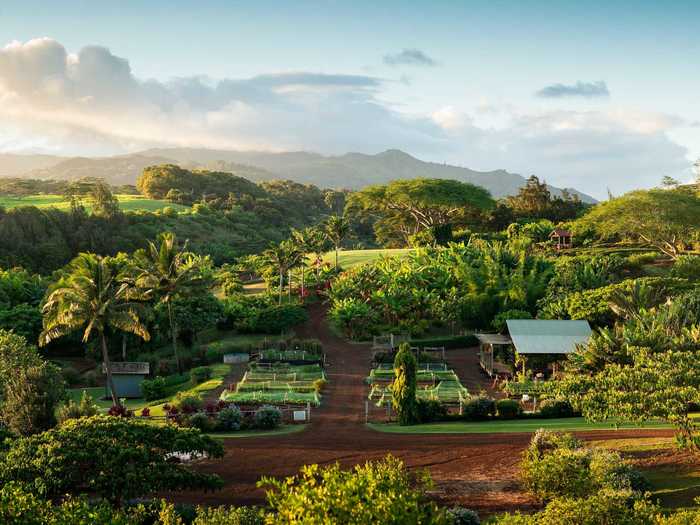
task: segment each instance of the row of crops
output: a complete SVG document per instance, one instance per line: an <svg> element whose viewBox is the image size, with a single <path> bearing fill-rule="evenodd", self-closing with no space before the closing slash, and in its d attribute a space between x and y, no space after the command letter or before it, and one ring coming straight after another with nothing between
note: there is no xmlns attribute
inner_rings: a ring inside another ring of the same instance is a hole
<svg viewBox="0 0 700 525"><path fill-rule="evenodd" d="M470 396L468 390L463 386L454 370L450 369L445 363L420 363L417 373L416 399L437 401L443 404L460 404L469 400ZM370 385L369 399L379 408L391 400L391 384L394 379L394 371L390 364L382 364L371 370L366 382Z"/></svg>
<svg viewBox="0 0 700 525"><path fill-rule="evenodd" d="M220 399L224 401L238 404L309 405L316 407L320 405L321 399L321 391L326 383L326 375L321 365L322 357L318 354L308 355L308 352L270 350L260 353L261 360L249 364L248 369L241 380L237 384L232 385L221 394ZM296 364L301 362L306 364Z"/></svg>

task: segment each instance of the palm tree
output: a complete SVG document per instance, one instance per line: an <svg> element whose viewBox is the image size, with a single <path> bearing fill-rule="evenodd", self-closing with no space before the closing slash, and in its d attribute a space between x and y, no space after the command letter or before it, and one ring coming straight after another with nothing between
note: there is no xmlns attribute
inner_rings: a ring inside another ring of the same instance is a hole
<svg viewBox="0 0 700 525"><path fill-rule="evenodd" d="M138 288L146 290L162 304L166 305L173 351L179 372L183 373L177 346L178 328L176 324L173 309L173 301L177 296L195 294L210 286L210 276L204 271L206 264L202 259L186 251L186 243L182 248L178 245L176 237L173 233L165 232L158 237L159 245L150 241L146 250L139 250L135 255L137 269L138 273L136 281Z"/></svg>
<svg viewBox="0 0 700 525"><path fill-rule="evenodd" d="M300 265L302 272L302 296L304 291L306 262L307 254L313 254L316 261L320 260L324 252L327 245L327 239L325 234L320 228L308 227L302 230L292 229L292 238L302 253L301 258ZM316 265L316 275L318 283L318 265Z"/></svg>
<svg viewBox="0 0 700 525"><path fill-rule="evenodd" d="M338 271L338 254L340 246L342 242L348 234L350 230L350 225L348 220L344 216L338 215L332 215L327 221L325 230L329 240L333 243L335 250L335 270Z"/></svg>
<svg viewBox="0 0 700 525"><path fill-rule="evenodd" d="M275 268L279 275L279 304L282 304L282 298L284 282L284 275L292 268L296 266L302 257L302 253L293 242L288 240L282 242L277 245L272 245L260 255L263 264Z"/></svg>
<svg viewBox="0 0 700 525"><path fill-rule="evenodd" d="M117 259L84 253L77 256L69 265L67 274L49 289L48 295L43 307L43 329L38 342L42 346L58 338L78 330L83 332L82 341L87 343L95 332L101 344L103 362L114 405L120 405L114 386L105 330L111 329L134 334L146 340L151 338L142 320L142 305L136 300L146 298L130 285L125 265Z"/></svg>

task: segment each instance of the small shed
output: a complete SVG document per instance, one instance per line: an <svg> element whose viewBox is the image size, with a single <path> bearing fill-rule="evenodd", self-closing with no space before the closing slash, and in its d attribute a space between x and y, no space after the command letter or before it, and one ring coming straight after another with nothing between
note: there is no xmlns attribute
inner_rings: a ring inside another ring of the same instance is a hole
<svg viewBox="0 0 700 525"><path fill-rule="evenodd" d="M480 367L491 377L494 373L509 372L510 370L499 363L494 361L494 346L508 346L512 344L511 338L506 335L495 333L474 333L475 337L479 340L480 345L479 354Z"/></svg>
<svg viewBox="0 0 700 525"><path fill-rule="evenodd" d="M150 368L148 362L112 362L111 364L114 387L118 398L138 398L142 396L141 391L141 384L145 378L149 376ZM109 390L109 385L105 385L105 391L106 397L111 397ZM107 373L103 363L103 373Z"/></svg>
<svg viewBox="0 0 700 525"><path fill-rule="evenodd" d="M587 320L544 320L520 319L518 320L507 320L508 330L516 351L521 355L534 354L567 354L573 352L579 344L587 344L592 332Z"/></svg>
<svg viewBox="0 0 700 525"><path fill-rule="evenodd" d="M550 233L549 237L553 242L556 249L558 250L572 248L572 234L569 230L559 229L555 229Z"/></svg>

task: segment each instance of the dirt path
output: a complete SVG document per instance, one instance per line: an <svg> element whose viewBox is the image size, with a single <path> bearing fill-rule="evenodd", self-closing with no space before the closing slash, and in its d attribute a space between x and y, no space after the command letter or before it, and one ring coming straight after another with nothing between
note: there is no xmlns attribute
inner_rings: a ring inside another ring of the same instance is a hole
<svg viewBox="0 0 700 525"><path fill-rule="evenodd" d="M264 493L256 487L256 482L263 476L283 477L295 474L302 465L312 463L326 464L339 462L346 467L390 454L400 457L410 468L429 468L436 485L435 496L442 501L466 506L485 513L528 507L534 503L518 488L517 467L521 452L529 440L530 434L408 435L380 433L370 430L364 424L365 377L370 363L371 351L367 345L350 344L334 335L326 326L325 313L321 305L313 305L310 311L310 322L298 335L320 339L328 356L328 384L321 409L313 411L311 425L301 433L275 437L231 439L226 441L226 454L223 459L203 462L199 468L203 471L220 475L225 483L223 490L212 493L191 492L174 495L176 501L210 504L260 504L264 502ZM582 434L584 438L601 440L614 438L669 435L668 431L599 431ZM469 366L469 355L460 366ZM474 376L473 381L480 384L479 376Z"/></svg>

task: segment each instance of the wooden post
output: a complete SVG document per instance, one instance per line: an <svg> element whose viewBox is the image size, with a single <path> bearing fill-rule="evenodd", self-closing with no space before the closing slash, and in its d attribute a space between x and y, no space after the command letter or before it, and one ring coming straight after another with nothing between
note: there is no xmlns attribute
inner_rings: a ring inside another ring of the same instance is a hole
<svg viewBox="0 0 700 525"><path fill-rule="evenodd" d="M310 402L307 401L307 408L306 406L307 417L306 415L307 422L310 422L311 413Z"/></svg>
<svg viewBox="0 0 700 525"><path fill-rule="evenodd" d="M365 400L365 424L369 423L368 422L368 414L369 410L368 405L369 407L369 401L367 400Z"/></svg>

